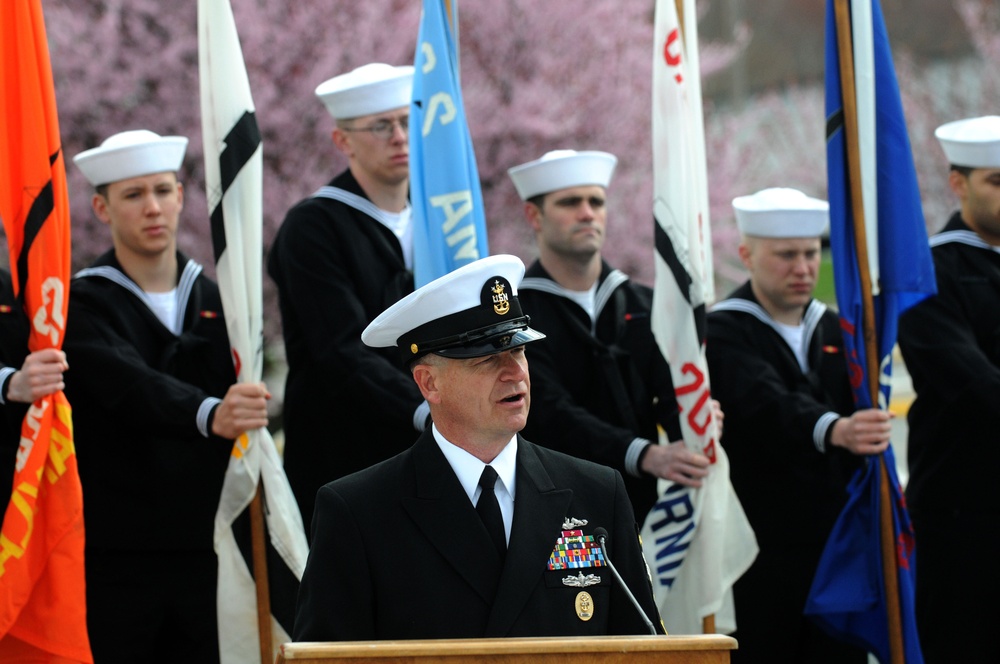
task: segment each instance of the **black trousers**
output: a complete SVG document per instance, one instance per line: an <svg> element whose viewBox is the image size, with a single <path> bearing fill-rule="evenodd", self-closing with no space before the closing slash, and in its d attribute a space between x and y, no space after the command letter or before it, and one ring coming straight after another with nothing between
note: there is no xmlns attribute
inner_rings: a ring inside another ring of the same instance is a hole
<svg viewBox="0 0 1000 664"><path fill-rule="evenodd" d="M740 646L730 654L733 664L867 664L867 654L857 647L835 640L824 632L803 613L806 601L820 553L820 547L792 547L786 542L762 541L760 553L751 568L734 585L734 596L737 630L733 635Z"/></svg>
<svg viewBox="0 0 1000 664"><path fill-rule="evenodd" d="M189 662L212 664L219 662L218 630L216 605L217 557L213 551L139 552L94 552L87 550L86 558L87 623L95 664L147 662Z"/></svg>
<svg viewBox="0 0 1000 664"><path fill-rule="evenodd" d="M918 631L926 664L960 662L1000 662L1000 653L994 633L1000 621L1000 572L997 568L997 552L1000 545L1000 532L997 528L998 514L942 510L934 513L911 513L916 542L916 607Z"/></svg>

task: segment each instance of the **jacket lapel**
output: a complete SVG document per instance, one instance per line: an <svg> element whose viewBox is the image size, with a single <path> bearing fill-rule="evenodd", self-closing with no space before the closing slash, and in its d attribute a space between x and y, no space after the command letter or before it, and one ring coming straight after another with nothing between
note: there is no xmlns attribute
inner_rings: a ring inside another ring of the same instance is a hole
<svg viewBox="0 0 1000 664"><path fill-rule="evenodd" d="M415 495L403 497L403 506L419 528L462 578L488 603L493 603L500 575L500 559L481 520L450 466L434 440L430 430L424 432L413 448L413 456L415 479Z"/></svg>
<svg viewBox="0 0 1000 664"><path fill-rule="evenodd" d="M573 494L571 489L557 489L536 454L533 445L519 436L518 445L515 506L510 543L494 606L486 628L486 637L505 636L523 610L529 598L539 585L544 583L543 577L549 557L560 534Z"/></svg>

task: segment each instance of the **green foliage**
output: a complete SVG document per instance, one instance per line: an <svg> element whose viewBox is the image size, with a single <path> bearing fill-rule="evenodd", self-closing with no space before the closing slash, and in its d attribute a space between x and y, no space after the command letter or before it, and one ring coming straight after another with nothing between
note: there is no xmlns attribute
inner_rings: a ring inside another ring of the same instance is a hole
<svg viewBox="0 0 1000 664"><path fill-rule="evenodd" d="M836 300L833 270L832 259L829 249L824 249L822 257L817 285L814 292L814 298L832 307L836 308L837 304Z"/></svg>

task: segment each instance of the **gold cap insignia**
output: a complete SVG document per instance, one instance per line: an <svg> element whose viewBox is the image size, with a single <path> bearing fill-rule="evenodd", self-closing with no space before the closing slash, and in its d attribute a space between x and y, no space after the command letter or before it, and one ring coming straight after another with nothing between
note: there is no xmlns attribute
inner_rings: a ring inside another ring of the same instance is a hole
<svg viewBox="0 0 1000 664"><path fill-rule="evenodd" d="M505 285L498 280L496 280L494 286L490 289L494 294L492 299L494 311L499 315L504 315L508 313L510 309L510 303L509 296L505 291Z"/></svg>

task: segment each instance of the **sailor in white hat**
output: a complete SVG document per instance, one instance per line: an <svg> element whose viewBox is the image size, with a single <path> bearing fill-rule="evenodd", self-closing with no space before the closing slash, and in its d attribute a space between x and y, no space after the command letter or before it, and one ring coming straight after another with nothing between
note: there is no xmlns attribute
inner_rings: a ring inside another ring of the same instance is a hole
<svg viewBox="0 0 1000 664"><path fill-rule="evenodd" d="M368 466L408 447L428 423L429 408L393 352L369 348L361 342L361 332L387 306L412 291L413 230L409 200L408 124L414 67L372 62L332 78L317 86L315 93L334 120L333 143L348 162L346 170L289 211L272 245L267 269L277 284L289 370L284 394L289 406L284 410L285 469L306 523L310 520L316 490L329 480ZM355 446L330 445L326 439L333 421L345 440L364 436L371 442Z"/></svg>
<svg viewBox="0 0 1000 664"><path fill-rule="evenodd" d="M1000 115L991 115L952 121L934 131L949 164L948 184L960 204L940 232L930 238L938 292L900 316L898 340L917 395L908 413L909 478L906 495L918 544L916 584L917 625L926 662L945 661L954 658L953 637L957 629L968 635L960 648L966 661L985 661L996 657L995 644L980 630L988 630L1000 620L1000 611L995 600L1000 588L993 560L987 552L999 543L992 533L984 539L982 523L999 511L994 490L997 447L993 444L1000 422L996 398L1000 389L1000 144ZM962 617L947 608L963 605Z"/></svg>
<svg viewBox="0 0 1000 664"><path fill-rule="evenodd" d="M97 147L78 154L73 160L96 190L91 200L94 213L111 231L112 248L73 278L64 347L74 369L66 374L66 393L73 406L74 437L85 499L88 632L96 661L122 661L146 652L177 660L218 661L216 614L217 565L212 534L220 492L234 440L245 431L267 425L267 390L263 383L237 385L218 286L203 274L202 267L177 249L177 233L184 191L177 177L188 139L135 129L113 135Z"/></svg>
<svg viewBox="0 0 1000 664"><path fill-rule="evenodd" d="M73 159L91 185L102 188L111 183L135 177L159 173L177 172L181 167L188 142L185 136L161 136L149 130L129 130L109 136L100 146L79 153Z"/></svg>
<svg viewBox="0 0 1000 664"><path fill-rule="evenodd" d="M805 305L810 302L818 275L821 256L821 237L827 230L829 222L829 204L825 201L813 198L793 188L768 188L751 195L737 197L732 202L738 228L743 238L739 248L739 256L751 275L750 285L760 304L776 322L791 325L800 325Z"/></svg>
<svg viewBox="0 0 1000 664"><path fill-rule="evenodd" d="M531 404L528 353L545 336L534 330L519 303L518 286L525 269L518 257L501 255L475 261L424 286L387 309L363 332L365 344L396 351L430 406L434 424L408 450L374 466L325 485L317 495L310 554L301 584L293 639L302 641L626 634L648 633L659 623L635 530L635 521L618 472L535 445L519 435ZM609 530L616 566L642 607L637 609L604 572L594 537L598 528ZM401 582L409 596L422 598L420 611L399 597ZM579 543L579 556L568 556L565 542ZM365 444L368 438L343 443Z"/></svg>
<svg viewBox="0 0 1000 664"><path fill-rule="evenodd" d="M752 567L733 587L740 649L751 662L776 659L865 664L866 652L833 639L814 626L802 612L823 546L846 499L848 482L865 457L887 449L891 427L889 413L878 409L855 410L838 315L813 297L821 264L822 240L829 223L829 203L792 188L778 187L735 198L732 203L742 239L738 254L749 273L749 280L711 308L707 320L706 350L713 395L725 406L727 417L723 442L729 458L730 478L756 536L760 552Z"/></svg>
<svg viewBox="0 0 1000 664"><path fill-rule="evenodd" d="M607 152L562 149L548 152L538 159L507 169L521 200L528 201L538 196L573 187L588 186L597 186L605 190L610 182L617 164L617 157Z"/></svg>
<svg viewBox="0 0 1000 664"><path fill-rule="evenodd" d="M615 467L622 473L636 514L646 514L659 497L658 478L698 487L708 472L709 458L689 450L682 440L668 364L658 354L649 323L653 292L610 265L601 256L608 226L607 192L617 163L615 155L600 151L556 150L507 171L522 201L525 217L535 236L539 258L528 270L521 287L522 304L537 328L549 337L533 347L537 370L534 375L536 409L530 415L525 434L570 454ZM672 444L658 446L658 427L664 428Z"/></svg>
<svg viewBox="0 0 1000 664"><path fill-rule="evenodd" d="M529 326L529 317L522 312L516 288L524 273L523 263L514 256L501 255L485 258L451 272L405 297L380 314L363 332L362 339L368 346L396 348L404 365L411 368L414 380L429 403L435 429L448 440L487 462L496 456L524 426L530 401L528 374L523 345L545 337ZM490 362L498 371L484 373L489 389L475 390L470 382L462 388L470 390L455 400L456 393L438 393L442 374L460 374L476 360L494 355Z"/></svg>
<svg viewBox="0 0 1000 664"><path fill-rule="evenodd" d="M98 219L110 227L115 256L130 277L142 290L152 292L167 292L176 288L176 237L180 214L183 208L183 186L177 177L188 143L187 138L179 136L161 136L149 130L129 130L110 136L101 145L76 155L73 160L96 191L92 197L92 208ZM174 320L166 320L165 324L174 328ZM149 260L150 256L159 257L158 261Z"/></svg>
<svg viewBox="0 0 1000 664"><path fill-rule="evenodd" d="M545 337L528 327L529 317L522 312L517 295L517 286L524 274L524 264L514 256L500 255L476 261L473 267L456 270L396 302L369 324L362 335L363 342L372 347L397 347L403 362L408 365L429 353L451 358L475 358L513 349Z"/></svg>
<svg viewBox="0 0 1000 664"><path fill-rule="evenodd" d="M738 228L742 235L748 237L793 238L818 239L827 232L829 221L829 202L808 196L800 191L790 188L768 188L751 195L736 197L732 202Z"/></svg>
<svg viewBox="0 0 1000 664"><path fill-rule="evenodd" d="M992 115L951 122L938 127L935 133L950 164L949 185L960 201L961 207L959 217L981 240L993 246L1000 246L1000 116ZM950 230L951 222L944 230Z"/></svg>
<svg viewBox="0 0 1000 664"><path fill-rule="evenodd" d="M335 145L348 160L350 172L366 198L390 215L399 215L408 205L408 132L409 110L412 93L413 67L371 63L325 81L314 91L336 122L332 137ZM400 220L394 220L393 231L400 235ZM342 187L337 183L331 183L332 188Z"/></svg>

